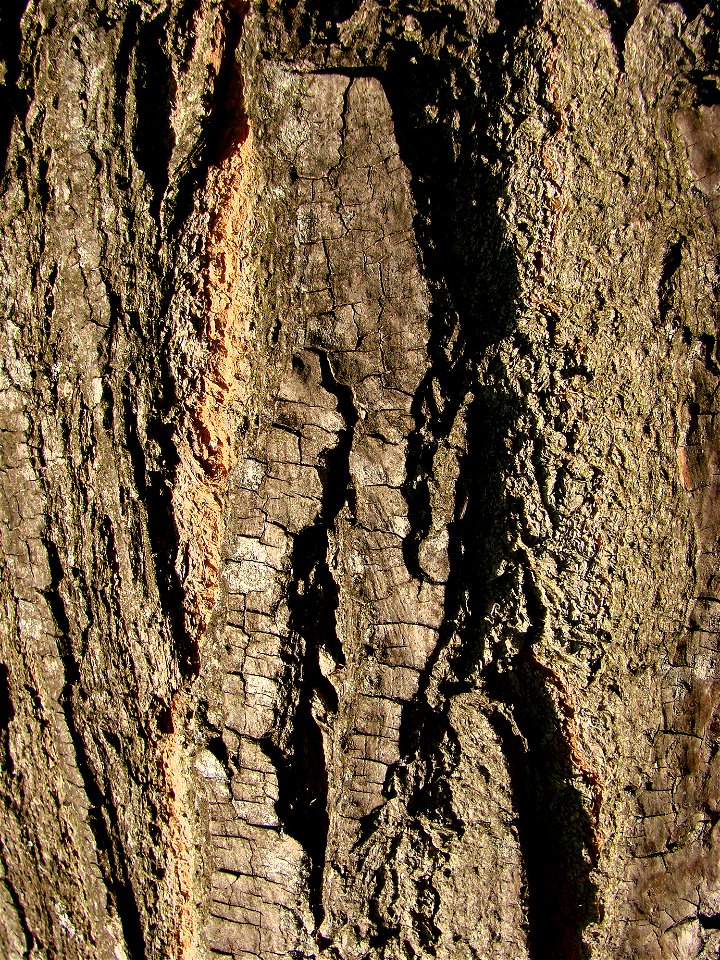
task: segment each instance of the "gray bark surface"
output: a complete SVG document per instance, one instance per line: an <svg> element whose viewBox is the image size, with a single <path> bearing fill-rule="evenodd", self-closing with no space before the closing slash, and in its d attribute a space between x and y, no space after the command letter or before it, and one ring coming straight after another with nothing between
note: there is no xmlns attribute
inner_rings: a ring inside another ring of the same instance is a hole
<svg viewBox="0 0 720 960"><path fill-rule="evenodd" d="M0 466L0 956L9 960L259 958L558 960L712 958L720 951L720 663L718 341L720 194L720 17L715 3L585 0L11 0L0 9Z"/></svg>

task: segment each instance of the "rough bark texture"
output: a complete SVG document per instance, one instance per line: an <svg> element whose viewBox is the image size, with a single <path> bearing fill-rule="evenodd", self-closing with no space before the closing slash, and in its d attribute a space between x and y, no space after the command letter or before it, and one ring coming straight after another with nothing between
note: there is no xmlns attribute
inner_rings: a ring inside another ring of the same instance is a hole
<svg viewBox="0 0 720 960"><path fill-rule="evenodd" d="M717 957L720 946L720 680L718 259L720 220L720 17L715 3L596 0L4 0L0 13L0 297L4 318L0 351L0 955L11 960L57 958L447 958L589 960Z"/></svg>

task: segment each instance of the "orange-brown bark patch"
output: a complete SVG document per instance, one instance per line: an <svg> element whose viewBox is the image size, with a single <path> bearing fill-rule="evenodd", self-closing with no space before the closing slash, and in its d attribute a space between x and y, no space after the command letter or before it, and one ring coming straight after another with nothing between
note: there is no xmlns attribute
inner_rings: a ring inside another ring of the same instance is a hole
<svg viewBox="0 0 720 960"><path fill-rule="evenodd" d="M184 486L182 500L177 511L182 541L186 544L185 585L193 631L199 637L204 632L216 599L221 544L224 532L224 499L227 477L235 462L240 419L240 408L249 378L249 347L247 279L242 244L247 234L247 215L249 204L247 184L252 152L252 138L248 133L245 118L241 117L239 124L241 134L233 152L228 153L209 177L208 192L214 201L214 213L207 249L206 286L207 312L201 334L207 351L197 404L190 417L192 454L186 453L190 482Z"/></svg>
<svg viewBox="0 0 720 960"><path fill-rule="evenodd" d="M197 950L197 931L193 890L194 869L190 852L192 848L192 832L188 816L187 775L183 768L183 751L180 732L187 709L186 693L178 691L173 697L170 707L168 721L171 732L160 741L160 763L165 785L167 831L166 835L174 869L174 883L178 898L178 918L176 928L177 958L195 957Z"/></svg>

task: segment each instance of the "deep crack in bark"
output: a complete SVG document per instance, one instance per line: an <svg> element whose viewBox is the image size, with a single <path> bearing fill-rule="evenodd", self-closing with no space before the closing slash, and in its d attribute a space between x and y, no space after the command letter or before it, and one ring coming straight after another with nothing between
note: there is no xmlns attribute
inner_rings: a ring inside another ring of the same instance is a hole
<svg viewBox="0 0 720 960"><path fill-rule="evenodd" d="M75 710L75 692L80 680L79 665L70 645L70 624L59 588L63 578L63 569L58 551L52 540L46 538L45 543L52 582L45 595L59 631L58 643L65 671L65 680L60 702L73 746L76 765L89 804L88 821L98 850L98 862L104 875L104 880L120 921L130 960L145 960L147 954L141 916L129 872L126 851L121 847L119 818L110 797L105 794L93 771L83 734L78 726Z"/></svg>
<svg viewBox="0 0 720 960"><path fill-rule="evenodd" d="M291 630L302 640L303 650L299 676L300 692L294 715L290 720L290 751L287 758L271 757L277 766L279 789L278 813L287 831L301 843L310 858L310 902L318 927L323 920L322 883L329 822L327 806L328 782L322 731L313 713L313 697L319 697L325 709L336 713L338 704L336 691L320 670L319 651L323 646L340 666L345 663L342 646L337 633L335 614L338 603L338 588L328 562L329 535L340 512L352 499L349 457L358 416L351 388L336 380L326 351L312 347L319 360L323 387L336 398L338 409L345 422L345 428L339 432L337 445L321 454L324 464L321 473L323 493L320 511L314 524L295 536L292 557L293 580L288 597ZM303 363L297 356L293 363Z"/></svg>
<svg viewBox="0 0 720 960"><path fill-rule="evenodd" d="M4 81L0 86L0 177L4 174L7 161L8 150L13 124L16 118L24 122L28 109L30 100L25 90L18 86L20 75L20 53L22 40L21 19L27 6L28 0L4 0L0 14L0 62L4 62L6 70Z"/></svg>
<svg viewBox="0 0 720 960"><path fill-rule="evenodd" d="M576 773L570 743L546 676L550 671L537 661L533 648L543 634L547 613L528 565L527 556L518 557L524 571L524 588L530 621L520 651L508 666L490 667L486 673L488 689L499 706L490 714L490 721L502 744L509 766L527 881L529 940L532 960L552 960L560 956L572 960L581 960L588 955L582 936L585 927L597 917L596 888L589 875L597 860L591 823L581 793L573 783Z"/></svg>

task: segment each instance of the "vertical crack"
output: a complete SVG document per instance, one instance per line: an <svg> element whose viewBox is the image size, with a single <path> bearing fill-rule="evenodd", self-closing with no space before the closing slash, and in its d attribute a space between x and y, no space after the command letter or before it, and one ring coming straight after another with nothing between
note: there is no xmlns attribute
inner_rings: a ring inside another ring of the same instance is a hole
<svg viewBox="0 0 720 960"><path fill-rule="evenodd" d="M138 427L138 420L129 384L122 389L126 444L129 451L136 485L140 499L146 506L147 528L155 565L155 576L162 609L166 616L176 644L179 666L184 677L196 677L199 670L199 653L197 643L186 626L184 614L185 592L175 565L179 550L179 536L172 503L172 487L178 463L178 456L170 428L164 425L160 411L148 429L149 436L155 440L160 451L160 461L152 470L148 465ZM172 383L167 378L161 382L166 391L173 391ZM161 397L166 409L173 401Z"/></svg>
<svg viewBox="0 0 720 960"><path fill-rule="evenodd" d="M21 70L20 54L22 41L21 20L27 5L27 0L4 0L0 7L0 60L5 66L5 75L4 82L0 84L0 177L5 172L13 123L16 117L24 120L29 106L28 96L19 85Z"/></svg>
<svg viewBox="0 0 720 960"><path fill-rule="evenodd" d="M12 702L9 681L9 671L7 666L4 662L0 662L0 731L7 732L10 723L14 718L15 714Z"/></svg>
<svg viewBox="0 0 720 960"><path fill-rule="evenodd" d="M660 322L665 325L670 317L672 306L672 301L676 277L682 261L683 247L683 238L679 238L671 244L666 253L663 262L660 280L658 286L658 310Z"/></svg>
<svg viewBox="0 0 720 960"><path fill-rule="evenodd" d="M0 884L4 885L16 914L19 925L25 941L25 957L30 957L36 944L42 948L42 944L38 944L29 924L26 911L22 901L15 887L11 881L8 869L7 859L0 839L0 857L3 867L3 875L0 880Z"/></svg>
<svg viewBox="0 0 720 960"><path fill-rule="evenodd" d="M640 5L639 0L598 0L598 6L605 12L608 19L611 37L615 51L618 67L622 73L625 69L625 47L627 35L638 17Z"/></svg>
<svg viewBox="0 0 720 960"><path fill-rule="evenodd" d="M14 769L13 758L10 750L9 731L10 725L16 715L13 703L9 679L9 670L7 665L0 661L0 742L4 756L0 758L0 767L4 766L12 776Z"/></svg>
<svg viewBox="0 0 720 960"><path fill-rule="evenodd" d="M245 106L243 77L236 56L249 4L244 0L226 4L220 12L223 33L221 59L211 94L211 102L202 120L196 147L176 172L168 192L167 203L170 236L176 236L192 210L197 191L206 181L210 168L222 164L247 137L249 130Z"/></svg>
<svg viewBox="0 0 720 960"><path fill-rule="evenodd" d="M488 718L501 744L508 765L527 884L528 938L532 960L581 960L588 955L583 939L584 928L597 917L596 887L590 876L596 860L594 828L576 784L577 770L568 733L551 694L550 671L537 659L533 648L542 635L548 614L523 552L517 558L523 570L523 588L530 622L519 651L505 668L496 662L484 673L488 690L497 705Z"/></svg>
<svg viewBox="0 0 720 960"><path fill-rule="evenodd" d="M103 791L93 771L86 747L76 719L74 692L80 680L80 667L70 644L70 624L60 590L60 585L64 575L58 550L53 541L46 537L45 543L52 582L44 594L60 633L59 644L65 675L60 701L75 753L76 764L90 807L88 817L105 883L116 909L131 960L145 960L146 954L144 935L139 909L128 870L128 858L123 850L117 848L114 841L122 835L117 811L110 799ZM108 815L109 825L104 814Z"/></svg>
<svg viewBox="0 0 720 960"><path fill-rule="evenodd" d="M414 226L431 295L428 353L429 368L412 401L414 427L408 439L404 492L411 527L402 547L407 568L417 579L425 579L418 551L431 526L431 486L436 450L448 437L469 390L474 394L466 419L483 423L468 439L469 450L460 463L454 519L449 526L449 574L438 643L421 676L418 695L403 711L400 748L403 755L426 759L427 777L413 806L436 799L454 822L444 781L458 754L444 706L432 707L426 701L427 688L438 661L453 644L465 645L471 633L467 598L469 581L488 582L496 561L493 528L502 522L491 507L502 499L503 432L512 419L507 400L494 385L490 368L484 384L477 384L477 365L514 327L519 274L496 203L504 187L492 169L499 156L492 126L497 106L506 96L498 64L511 54L515 35L535 14L534 0L515 5L499 4L500 29L469 56L470 34L463 15L457 10L447 22L413 10L429 49L401 39L394 44L383 80L392 111L400 156L410 172L417 213ZM431 42L442 21L443 58L433 56Z"/></svg>
<svg viewBox="0 0 720 960"><path fill-rule="evenodd" d="M131 64L132 52L136 43L140 16L140 11L136 3L130 3L128 6L119 43L116 51L114 72L115 84L115 91L113 99L113 110L116 123L120 132L124 135L127 116L127 107L126 100L128 92Z"/></svg>
<svg viewBox="0 0 720 960"><path fill-rule="evenodd" d="M446 785L458 754L447 712L450 694L482 682L492 701L489 714L509 768L527 877L528 941L534 960L584 958L583 929L597 913L596 890L590 877L595 855L593 829L576 781L571 742L553 695L553 684L532 649L543 633L546 613L525 556L507 557L503 546L523 522L507 491L506 477L513 475L512 439L523 411L496 346L514 335L519 287L518 269L495 203L504 190L501 176L492 171L509 163L495 137L495 105L507 101L507 59L522 56L541 11L533 1L515 7L498 3L499 30L468 58L466 28L462 23L446 24L442 62L425 56L412 46L399 41L389 61L386 83L402 158L411 172L417 209L416 230L432 295L429 353L431 369L414 400L415 429L409 440L405 493L413 529L404 544L407 567L421 577L418 548L431 523L429 494L435 450L446 439L468 391L474 394L466 413L466 452L460 463L454 519L450 526L449 567L444 616L437 646L422 675L417 699L402 712L401 752L412 759L417 772L409 788L408 813L424 811L453 823L452 792ZM487 618L498 598L506 599L514 585L498 573L504 560L522 566L525 606L531 623L518 656L500 661L488 638ZM436 706L427 701L427 691L442 659L444 680ZM417 15L426 40L432 33Z"/></svg>
<svg viewBox="0 0 720 960"><path fill-rule="evenodd" d="M288 735L286 754L271 745L264 745L278 772L279 797L277 812L288 833L301 843L310 860L310 904L318 927L323 920L322 886L329 822L327 805L328 783L322 729L315 715L316 702L323 712L335 713L338 706L337 695L331 683L321 672L319 654L323 647L340 666L346 663L337 630L336 615L339 597L338 588L328 561L329 535L341 510L347 505L352 509L353 496L349 460L358 415L350 388L336 380L326 351L311 347L319 360L323 388L334 396L346 427L339 431L337 445L321 454L320 476L323 490L321 506L316 522L295 536L292 557L293 580L288 596L291 630L301 641L301 661L299 665L299 693L293 716L286 720ZM293 361L296 365L303 362L297 356Z"/></svg>
<svg viewBox="0 0 720 960"><path fill-rule="evenodd" d="M172 71L171 60L166 51L167 37L167 15L163 14L140 28L137 38L134 85L137 117L132 144L136 161L145 174L152 189L151 215L158 218L163 197L169 182L169 170L175 139L171 119L176 93L176 83Z"/></svg>

